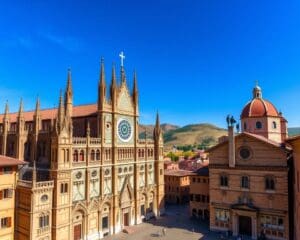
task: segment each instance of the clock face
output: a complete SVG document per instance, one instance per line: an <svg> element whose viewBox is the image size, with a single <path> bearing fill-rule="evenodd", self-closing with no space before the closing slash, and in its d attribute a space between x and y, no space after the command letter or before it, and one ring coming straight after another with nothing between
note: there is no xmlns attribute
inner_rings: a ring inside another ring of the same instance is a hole
<svg viewBox="0 0 300 240"><path fill-rule="evenodd" d="M120 139L124 142L126 142L130 141L130 140L132 136L132 127L130 123L128 121L124 119L120 119L118 123L118 135Z"/></svg>

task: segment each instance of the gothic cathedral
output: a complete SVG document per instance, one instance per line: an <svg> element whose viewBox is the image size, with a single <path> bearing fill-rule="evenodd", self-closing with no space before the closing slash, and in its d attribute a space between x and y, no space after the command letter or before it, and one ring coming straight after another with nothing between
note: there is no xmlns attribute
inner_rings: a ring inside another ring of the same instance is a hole
<svg viewBox="0 0 300 240"><path fill-rule="evenodd" d="M128 89L124 67L122 65L119 82L113 66L109 92L106 86L104 63L102 59L98 87L98 100L96 104L74 106L72 84L70 70L68 73L65 93L60 95L58 108L41 110L39 100L37 100L35 111L24 112L22 100L18 113L9 113L8 103L2 116L3 121L0 125L0 148L1 154L14 157L28 162L28 166L21 169L16 191L16 210L15 239L61 240L100 239L108 235L118 233L128 226L138 224L145 219L161 215L164 210L164 190L163 143L158 114L152 139L139 139L139 109L136 73L134 75L132 92Z"/></svg>

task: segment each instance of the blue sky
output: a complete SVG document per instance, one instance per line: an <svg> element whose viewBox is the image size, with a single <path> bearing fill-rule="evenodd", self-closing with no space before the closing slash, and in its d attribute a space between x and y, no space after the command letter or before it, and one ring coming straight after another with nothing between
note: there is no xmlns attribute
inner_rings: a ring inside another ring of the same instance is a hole
<svg viewBox="0 0 300 240"><path fill-rule="evenodd" d="M97 97L97 84L99 76L99 62L102 55L105 60L107 81L110 81L112 61L119 67L120 61L118 57L119 52L123 50L126 56L125 65L128 81L131 88L133 71L137 70L140 99L141 123L153 123L158 109L162 121L182 125L190 123L210 122L225 127L225 117L229 112L238 118L243 107L252 95L252 89L257 79L263 90L263 97L273 102L289 121L289 126L300 126L299 100L300 92L300 1L276 1L205 0L123 1L105 0L75 1L66 1L2 1L0 9L0 105L3 109L7 98L12 111L18 110L19 97L23 97L25 109L32 109L35 103L35 99L38 94L43 108L57 106L59 89L65 87L67 68L71 66L73 83L75 104L81 104L95 102Z"/></svg>

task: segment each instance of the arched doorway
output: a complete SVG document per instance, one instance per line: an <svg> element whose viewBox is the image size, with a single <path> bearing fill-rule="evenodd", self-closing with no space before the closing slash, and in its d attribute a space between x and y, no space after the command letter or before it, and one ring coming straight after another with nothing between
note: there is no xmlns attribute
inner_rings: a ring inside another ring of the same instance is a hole
<svg viewBox="0 0 300 240"><path fill-rule="evenodd" d="M84 213L81 211L76 211L74 215L73 216L73 239L75 240L79 240L83 239L84 235Z"/></svg>

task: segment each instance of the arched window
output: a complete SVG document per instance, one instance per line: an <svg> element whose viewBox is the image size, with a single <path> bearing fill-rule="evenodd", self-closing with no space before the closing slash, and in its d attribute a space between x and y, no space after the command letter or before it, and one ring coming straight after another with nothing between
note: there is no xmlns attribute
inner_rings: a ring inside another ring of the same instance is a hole
<svg viewBox="0 0 300 240"><path fill-rule="evenodd" d="M249 189L250 187L249 177L247 176L242 176L241 181L241 187L244 188Z"/></svg>
<svg viewBox="0 0 300 240"><path fill-rule="evenodd" d="M142 150L138 149L138 156L140 159L141 155L141 151Z"/></svg>
<svg viewBox="0 0 300 240"><path fill-rule="evenodd" d="M49 226L49 215L41 215L39 218L39 227L42 228Z"/></svg>
<svg viewBox="0 0 300 240"><path fill-rule="evenodd" d="M74 150L73 157L73 162L78 162L78 150Z"/></svg>
<svg viewBox="0 0 300 240"><path fill-rule="evenodd" d="M147 153L148 152L147 154L149 158L150 156L150 149L147 149Z"/></svg>
<svg viewBox="0 0 300 240"><path fill-rule="evenodd" d="M79 159L80 161L84 161L84 151L82 149L80 152Z"/></svg>
<svg viewBox="0 0 300 240"><path fill-rule="evenodd" d="M245 121L244 124L244 130L247 130L247 125Z"/></svg>
<svg viewBox="0 0 300 240"><path fill-rule="evenodd" d="M97 150L96 153L96 160L99 161L100 159L100 150Z"/></svg>
<svg viewBox="0 0 300 240"><path fill-rule="evenodd" d="M275 121L273 121L272 124L273 129L276 129L277 127L277 125Z"/></svg>
<svg viewBox="0 0 300 240"><path fill-rule="evenodd" d="M91 151L90 157L91 161L94 161L95 159L95 152L96 151L92 150Z"/></svg>
<svg viewBox="0 0 300 240"><path fill-rule="evenodd" d="M256 129L261 129L262 127L262 123L259 121L257 121L256 124Z"/></svg>
<svg viewBox="0 0 300 240"><path fill-rule="evenodd" d="M269 176L265 178L265 189L268 190L275 190L275 182L274 177L270 176Z"/></svg>

